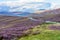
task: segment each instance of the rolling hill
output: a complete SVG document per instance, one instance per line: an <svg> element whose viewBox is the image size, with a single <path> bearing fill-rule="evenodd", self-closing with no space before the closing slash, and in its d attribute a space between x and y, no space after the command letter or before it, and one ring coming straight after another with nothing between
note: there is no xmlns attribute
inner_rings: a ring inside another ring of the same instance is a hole
<svg viewBox="0 0 60 40"><path fill-rule="evenodd" d="M28 38L28 36L29 34L34 34L35 35L35 34L39 34L41 32L41 34L40 35L42 36L42 35L45 35L44 37L49 36L47 35L48 33L50 33L51 36L51 32L54 34L56 33L57 31L54 31L55 33L52 32L51 28L53 28L55 30L59 28L60 28L59 22L60 22L60 9L56 9L56 10L50 10L50 11L46 11L38 14L38 13L36 13L34 14L34 13L27 17L18 17L18 16L3 16L2 15L0 16L0 38L1 40L17 40L17 38L20 38L23 37L23 39L20 40L24 40L24 36L26 36ZM49 22L45 24L45 21L52 21L52 22L55 22L54 24L51 24ZM36 19L40 21L34 21L34 20L30 19L31 16L33 19ZM57 24L56 24L56 21L58 23L58 26L56 26ZM47 34L45 32L51 30L50 32L47 32ZM60 35L59 32L58 33ZM42 34L43 32L44 34ZM54 14L52 15L52 14ZM37 29L39 29L37 30ZM54 24L55 24L55 25ZM39 30L39 31L38 30ZM42 34L42 35L41 35ZM45 34L46 34L46 35ZM29 36L30 37L30 36ZM54 37L54 36L53 36ZM43 37L42 38L43 38ZM27 40L27 39L26 39ZM43 40L43 39L42 40Z"/></svg>
<svg viewBox="0 0 60 40"><path fill-rule="evenodd" d="M42 24L43 23L42 19L41 21L33 21L29 19L26 17L22 17L10 16L0 16L0 38L2 38L2 37L4 38L0 40L4 40L3 39L5 40L10 40L16 37L21 37L23 35L27 35L29 33L25 33L26 30L31 29L36 26Z"/></svg>

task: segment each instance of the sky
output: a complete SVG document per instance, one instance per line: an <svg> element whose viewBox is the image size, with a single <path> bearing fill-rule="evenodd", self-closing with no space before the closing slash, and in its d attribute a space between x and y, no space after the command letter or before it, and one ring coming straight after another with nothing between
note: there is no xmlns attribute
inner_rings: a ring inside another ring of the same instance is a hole
<svg viewBox="0 0 60 40"><path fill-rule="evenodd" d="M55 8L60 8L60 0L0 0L0 12L2 10L2 8L5 8L3 9L3 12L4 10L10 9L9 11L17 11L17 10L21 10L22 11L22 10L25 11L25 9L30 11L34 11L30 9L33 9L33 8L36 9L35 11L38 10L39 6L40 8L55 9ZM41 5L37 5L32 3L36 3L36 2L45 2L46 4L43 3L41 4L41 3L37 3ZM48 5L50 5L50 7ZM29 4L29 3L31 3ZM49 4L49 3L51 3ZM48 4L47 3L48 3ZM51 4L51 5L50 4ZM35 5L36 5L36 6ZM45 6L44 5L45 5Z"/></svg>
<svg viewBox="0 0 60 40"><path fill-rule="evenodd" d="M22 5L26 3L33 2L47 2L51 3L53 8L54 8L55 5L57 5L57 7L60 7L60 0L0 0L0 5L4 4L3 5L5 4L9 6L11 6Z"/></svg>
<svg viewBox="0 0 60 40"><path fill-rule="evenodd" d="M21 2L19 3L26 2L33 2L31 1L36 2L54 2L60 4L60 0L0 0L0 2Z"/></svg>
<svg viewBox="0 0 60 40"><path fill-rule="evenodd" d="M53 5L57 4L60 5L60 0L0 0L0 4L3 3L7 4L8 5L18 5L16 4L21 5L28 2L49 2L55 4ZM19 4L20 3L22 4Z"/></svg>
<svg viewBox="0 0 60 40"><path fill-rule="evenodd" d="M41 8L41 10L43 6L45 8L49 7L50 4L49 3L45 3L44 4L44 0L0 0L0 10L1 12L3 8L3 11L8 11L9 8L9 11L19 11L17 10L21 11L25 11L29 10L29 12L39 10L37 9ZM43 2L43 3L39 3L39 2ZM45 5L47 6L44 6ZM7 6L8 6L8 7L7 8ZM33 11L33 9L34 9L34 10ZM36 9L37 10L35 10L35 9Z"/></svg>
<svg viewBox="0 0 60 40"><path fill-rule="evenodd" d="M33 12L37 11L41 9L43 10L44 9L51 9L60 8L60 0L0 0L0 12L7 12L7 11L10 12L20 11L25 12ZM13 14L13 15L17 15L18 14L19 16L19 13L15 14L17 13ZM6 15L10 15L12 14L8 14ZM38 3L41 2L43 3ZM24 13L23 15L25 15ZM1 13L0 14L1 16ZM6 13L4 13L4 14L5 14Z"/></svg>

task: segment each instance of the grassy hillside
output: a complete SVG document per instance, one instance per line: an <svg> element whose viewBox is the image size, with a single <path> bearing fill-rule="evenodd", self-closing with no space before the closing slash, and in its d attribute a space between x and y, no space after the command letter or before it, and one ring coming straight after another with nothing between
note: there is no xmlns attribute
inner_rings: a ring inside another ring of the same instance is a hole
<svg viewBox="0 0 60 40"><path fill-rule="evenodd" d="M27 34L29 33L25 32L25 31L33 28L38 25L43 23L42 19L41 21L35 21L31 20L26 17L18 17L14 16L16 17L12 16L0 16L0 40L10 40L14 40L14 38L17 38ZM2 38L3 39L1 39L1 38Z"/></svg>
<svg viewBox="0 0 60 40"><path fill-rule="evenodd" d="M60 30L56 29L57 30L51 29L48 28L51 26L53 27L54 26L58 27L58 25L60 29L60 23L53 23L55 24L48 23L44 23L46 24L39 25L36 27L30 30L31 32L32 33L27 36L23 37L17 40L60 40Z"/></svg>
<svg viewBox="0 0 60 40"><path fill-rule="evenodd" d="M44 12L40 14L35 14L37 15L32 14L31 16L33 19L37 19L37 21L30 19L28 18L30 17L18 17L14 16L16 17L12 16L0 16L0 40L60 40L60 22L59 24L60 20L60 9L56 9L58 10L55 10ZM52 16L52 14L53 14L53 15ZM34 16L33 17L33 15L34 15Z"/></svg>

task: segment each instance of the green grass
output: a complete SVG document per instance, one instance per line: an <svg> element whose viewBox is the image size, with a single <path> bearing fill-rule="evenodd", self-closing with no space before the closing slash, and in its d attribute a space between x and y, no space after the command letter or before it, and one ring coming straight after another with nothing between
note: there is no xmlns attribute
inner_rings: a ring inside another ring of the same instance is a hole
<svg viewBox="0 0 60 40"><path fill-rule="evenodd" d="M22 37L18 39L20 40L60 40L60 31L58 30L51 30L47 29L49 25L52 25L49 23L44 23L46 24L39 25L36 27L30 30L32 31L31 34L27 35L29 36ZM36 32L37 30L41 33L34 35L32 33Z"/></svg>
<svg viewBox="0 0 60 40"><path fill-rule="evenodd" d="M31 35L24 37L23 37L19 40L60 40L60 33L59 32L55 33L57 32L43 32L37 35Z"/></svg>

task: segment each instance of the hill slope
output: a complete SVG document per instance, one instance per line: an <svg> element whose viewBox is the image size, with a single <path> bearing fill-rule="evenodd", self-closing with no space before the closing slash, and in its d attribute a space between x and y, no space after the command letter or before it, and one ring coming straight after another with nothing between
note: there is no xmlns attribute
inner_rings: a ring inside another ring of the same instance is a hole
<svg viewBox="0 0 60 40"><path fill-rule="evenodd" d="M4 37L2 38L5 40L12 40L13 38L20 37L24 35L25 35L29 34L24 32L27 30L33 28L38 25L43 23L42 19L41 21L33 21L29 19L26 17L21 17L9 16L0 16L0 38ZM2 39L1 38L1 40L2 40Z"/></svg>
<svg viewBox="0 0 60 40"><path fill-rule="evenodd" d="M60 22L60 9L55 9L53 10L49 10L42 12L30 14L32 15L28 16L34 18L32 19L37 19L38 20L43 19L45 21L49 21Z"/></svg>

